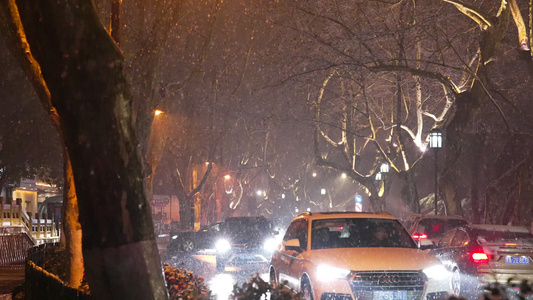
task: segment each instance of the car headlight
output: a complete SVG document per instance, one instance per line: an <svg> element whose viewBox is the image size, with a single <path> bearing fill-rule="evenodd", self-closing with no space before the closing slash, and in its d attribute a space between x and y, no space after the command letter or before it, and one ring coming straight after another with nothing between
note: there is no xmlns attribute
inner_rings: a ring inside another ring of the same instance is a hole
<svg viewBox="0 0 533 300"><path fill-rule="evenodd" d="M442 265L436 265L429 267L422 270L424 274L429 278L427 279L444 279L448 277L449 277L449 273L447 269Z"/></svg>
<svg viewBox="0 0 533 300"><path fill-rule="evenodd" d="M350 270L346 269L339 268L333 267L326 265L319 265L317 268L317 274L319 279L323 281L327 281L333 279L343 279L347 277L350 273Z"/></svg>
<svg viewBox="0 0 533 300"><path fill-rule="evenodd" d="M179 236L176 235L172 236L172 239L177 239L177 237Z"/></svg>
<svg viewBox="0 0 533 300"><path fill-rule="evenodd" d="M269 251L273 252L277 248L278 244L278 242L274 237L270 237L266 239L263 244L263 249Z"/></svg>
<svg viewBox="0 0 533 300"><path fill-rule="evenodd" d="M222 239L217 241L215 246L217 251L224 253L230 250L231 249L231 245L228 240Z"/></svg>

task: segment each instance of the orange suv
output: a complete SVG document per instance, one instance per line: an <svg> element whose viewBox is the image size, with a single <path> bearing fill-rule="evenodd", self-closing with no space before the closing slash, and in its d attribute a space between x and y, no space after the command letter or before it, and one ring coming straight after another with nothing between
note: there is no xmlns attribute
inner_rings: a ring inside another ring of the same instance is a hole
<svg viewBox="0 0 533 300"><path fill-rule="evenodd" d="M284 283L296 292L302 292L306 299L354 300L359 299L440 299L446 297L449 287L449 274L440 261L419 249L407 231L396 218L387 213L326 212L314 213L302 213L294 219L288 227L280 247L272 256L269 269L270 282L274 286Z"/></svg>

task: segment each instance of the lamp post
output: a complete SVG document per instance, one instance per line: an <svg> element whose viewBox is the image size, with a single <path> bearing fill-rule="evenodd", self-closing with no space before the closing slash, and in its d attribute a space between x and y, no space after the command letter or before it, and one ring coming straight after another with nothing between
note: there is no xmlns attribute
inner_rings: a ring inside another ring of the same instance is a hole
<svg viewBox="0 0 533 300"><path fill-rule="evenodd" d="M388 162L385 162L381 164L380 169L380 173L382 174L383 182L383 191L384 191L382 195L383 197L383 210L386 210L386 197L384 196L385 194L386 185L385 178L389 172L390 166Z"/></svg>
<svg viewBox="0 0 533 300"><path fill-rule="evenodd" d="M438 205L437 206L438 198L438 177L437 179L438 174L437 153L440 148L442 148L443 142L442 132L439 129L435 128L430 131L429 136L429 148L434 149L435 167L434 165L435 175L434 181L435 187L435 192L434 201L435 211L435 215L437 215Z"/></svg>

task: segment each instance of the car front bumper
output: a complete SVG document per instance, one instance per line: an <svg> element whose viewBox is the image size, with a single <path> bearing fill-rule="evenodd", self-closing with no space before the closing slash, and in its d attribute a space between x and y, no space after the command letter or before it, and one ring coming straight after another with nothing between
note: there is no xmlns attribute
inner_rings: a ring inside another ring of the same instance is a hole
<svg viewBox="0 0 533 300"><path fill-rule="evenodd" d="M430 300L437 299L446 299L449 289L449 279L436 280L432 279L427 280L423 279L416 282L412 282L404 284L400 282L391 282L387 284L369 283L361 284L360 280L333 279L324 281L314 280L311 284L313 291L314 299L327 300L356 300L399 299L413 300L424 299Z"/></svg>

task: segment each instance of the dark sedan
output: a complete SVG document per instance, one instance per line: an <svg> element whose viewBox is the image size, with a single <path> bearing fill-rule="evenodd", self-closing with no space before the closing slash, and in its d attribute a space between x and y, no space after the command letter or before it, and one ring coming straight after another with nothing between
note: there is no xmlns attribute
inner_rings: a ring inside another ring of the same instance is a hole
<svg viewBox="0 0 533 300"><path fill-rule="evenodd" d="M216 246L216 268L217 272L224 272L228 266L231 270L245 271L248 269L258 271L261 267L265 271L273 251L277 247L278 243L277 237L279 232L272 222L261 216L250 216L246 217L231 217L226 219L222 227L221 234L217 237Z"/></svg>
<svg viewBox="0 0 533 300"><path fill-rule="evenodd" d="M451 272L450 287L453 294L476 299L481 286L496 282L504 284L508 282L519 284L522 280L533 281L533 236L526 227L495 225L470 225L453 229L447 232L434 248L429 253L440 259L447 269Z"/></svg>
<svg viewBox="0 0 533 300"><path fill-rule="evenodd" d="M170 234L170 241L167 249L171 254L176 251L191 252L196 251L202 249L214 249L214 243L216 238L219 234L221 230L222 222L218 222L203 228L198 231L175 231Z"/></svg>

